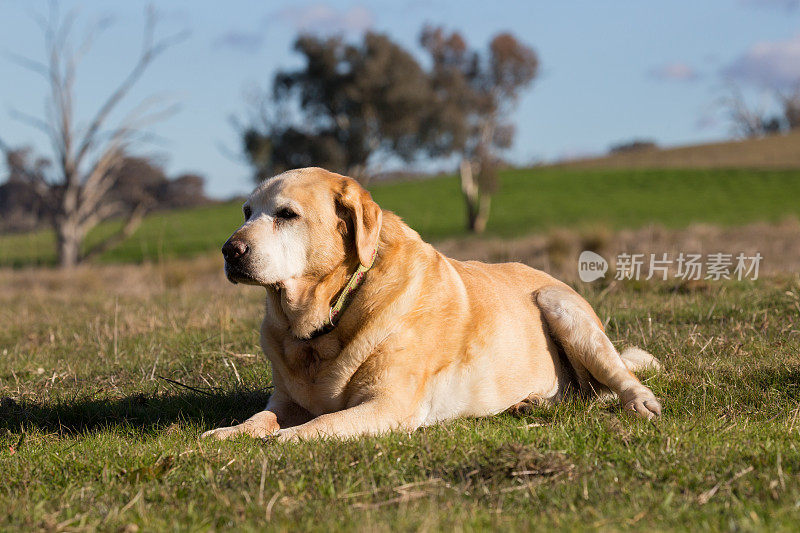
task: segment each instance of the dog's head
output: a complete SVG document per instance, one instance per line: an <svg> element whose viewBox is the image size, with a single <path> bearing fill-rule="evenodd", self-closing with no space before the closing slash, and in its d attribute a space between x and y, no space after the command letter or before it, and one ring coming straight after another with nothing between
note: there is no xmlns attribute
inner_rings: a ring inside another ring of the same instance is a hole
<svg viewBox="0 0 800 533"><path fill-rule="evenodd" d="M378 241L382 218L381 210L368 193L355 180L317 168L305 168L286 172L264 182L251 194L243 206L244 223L224 244L222 251L225 261L225 271L229 281L266 286L276 286L292 279L319 279L352 257L365 266L369 265Z"/></svg>

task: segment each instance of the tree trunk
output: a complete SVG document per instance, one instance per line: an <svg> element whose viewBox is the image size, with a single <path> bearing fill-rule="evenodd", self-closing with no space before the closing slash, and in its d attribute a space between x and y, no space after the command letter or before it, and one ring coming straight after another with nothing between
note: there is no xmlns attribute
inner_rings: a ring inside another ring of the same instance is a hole
<svg viewBox="0 0 800 533"><path fill-rule="evenodd" d="M79 230L71 222L62 222L56 225L56 229L58 252L58 263L61 268L73 268L80 262L80 248L83 240Z"/></svg>
<svg viewBox="0 0 800 533"><path fill-rule="evenodd" d="M471 230L472 231L479 234L484 232L486 228L489 216L491 200L491 195L483 193L479 195L479 199L477 207L477 211L473 220Z"/></svg>
<svg viewBox="0 0 800 533"><path fill-rule="evenodd" d="M479 185L473 171L473 166L470 160L463 158L460 167L461 190L465 200L467 213L467 228L470 232L477 233L484 233L488 220L491 200L491 196L485 193L481 193Z"/></svg>
<svg viewBox="0 0 800 533"><path fill-rule="evenodd" d="M473 232L473 227L476 214L476 210L478 194L478 188L472 168L472 163L468 158L463 158L460 165L460 178L462 194L463 194L466 206L467 222L467 229Z"/></svg>

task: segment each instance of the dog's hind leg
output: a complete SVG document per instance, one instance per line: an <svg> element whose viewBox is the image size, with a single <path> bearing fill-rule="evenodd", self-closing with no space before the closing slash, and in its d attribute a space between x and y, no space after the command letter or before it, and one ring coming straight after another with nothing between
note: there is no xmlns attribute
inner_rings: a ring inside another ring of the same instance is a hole
<svg viewBox="0 0 800 533"><path fill-rule="evenodd" d="M567 286L552 285L541 289L536 294L536 300L552 337L560 344L576 374L578 385L585 393L587 388L594 389L593 380L617 394L626 410L630 410L643 417L650 419L661 414L661 405L652 392L637 379L630 367L641 367L632 356L630 362L622 358L604 332L600 322L587 302Z"/></svg>

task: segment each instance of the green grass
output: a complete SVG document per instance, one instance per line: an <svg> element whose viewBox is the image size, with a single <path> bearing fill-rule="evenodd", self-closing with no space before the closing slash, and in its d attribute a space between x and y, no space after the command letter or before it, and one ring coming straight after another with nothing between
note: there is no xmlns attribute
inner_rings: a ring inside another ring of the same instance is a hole
<svg viewBox="0 0 800 533"><path fill-rule="evenodd" d="M599 226L611 229L638 227L654 223L673 228L699 222L733 225L757 221L775 221L787 216L800 216L800 171L758 170L578 170L547 168L511 170L502 173L503 184L493 201L488 233L503 237L516 236L561 227L584 229ZM163 258L189 256L217 249L241 221L240 203L228 203L194 209L153 214L132 237L100 258L101 262L155 261ZM374 197L383 207L395 211L426 238L435 240L464 234L464 209L457 177L446 177L422 181L372 185L371 189ZM0 236L0 265L52 264L55 260L52 233L44 231L33 234ZM88 245L112 231L117 225L109 222L90 234Z"/></svg>
<svg viewBox="0 0 800 533"><path fill-rule="evenodd" d="M502 187L494 197L487 233L504 237L518 236L558 227L585 229L601 225L611 229L639 227L653 223L671 227L682 227L694 222L735 225L756 221L775 221L788 215L800 216L800 171L766 171L721 169L703 170L576 170L557 168L510 170L502 173ZM395 211L427 239L438 239L463 234L464 210L457 177L419 182L386 184L372 187L373 197L384 207Z"/></svg>
<svg viewBox="0 0 800 533"><path fill-rule="evenodd" d="M613 404L567 402L551 410L537 409L525 415L458 420L413 432L339 442L265 443L244 438L222 443L196 440L202 430L244 419L265 405L271 375L256 346L262 294L258 289L227 286L219 274L198 276L196 264L167 263L150 267L105 267L76 274L5 272L0 280L0 474L0 530L58 529L147 530L261 529L306 530L534 530L795 530L800 517L800 334L796 326L800 305L799 279L767 279L752 283L710 283L691 293L657 283L622 284L602 293L600 285L584 288L615 342L637 344L657 354L666 371L645 379L664 403L664 416L656 424L630 419ZM159 379L166 376L195 390Z"/></svg>
<svg viewBox="0 0 800 533"><path fill-rule="evenodd" d="M129 262L154 261L165 258L188 257L220 248L229 235L241 222L241 204L228 202L190 209L181 209L151 214L144 219L140 227L131 237L99 257L99 262ZM0 235L0 265L18 266L35 264L46 265L55 263L55 237L52 231L39 231L34 233L22 234ZM90 233L86 243L87 248L120 228L121 222L113 221L102 224Z"/></svg>

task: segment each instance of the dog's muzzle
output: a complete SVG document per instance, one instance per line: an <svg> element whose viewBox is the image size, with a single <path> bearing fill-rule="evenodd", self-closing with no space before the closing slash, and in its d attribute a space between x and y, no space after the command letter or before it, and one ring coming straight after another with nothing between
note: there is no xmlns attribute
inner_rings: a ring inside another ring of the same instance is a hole
<svg viewBox="0 0 800 533"><path fill-rule="evenodd" d="M251 283L255 281L251 275L247 272L247 264L250 257L250 248L245 242L232 236L223 246L221 251L225 260L225 269L226 277L233 283Z"/></svg>

